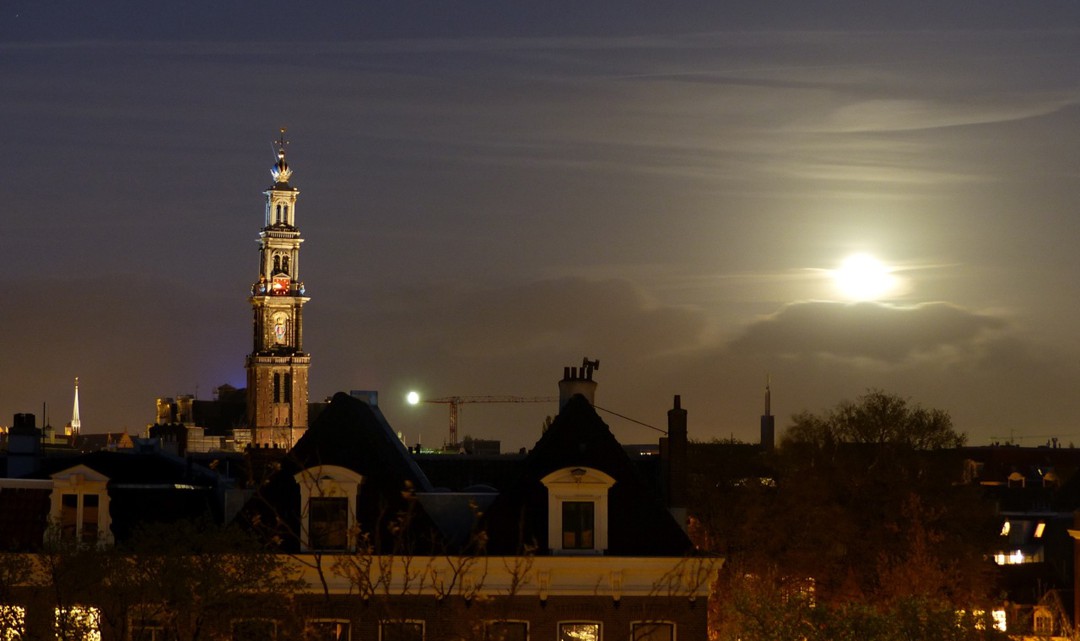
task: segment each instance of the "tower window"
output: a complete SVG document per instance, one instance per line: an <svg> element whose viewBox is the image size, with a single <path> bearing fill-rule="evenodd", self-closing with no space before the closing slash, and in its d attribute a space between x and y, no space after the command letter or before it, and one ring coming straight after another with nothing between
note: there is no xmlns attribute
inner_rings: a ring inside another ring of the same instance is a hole
<svg viewBox="0 0 1080 641"><path fill-rule="evenodd" d="M288 403L292 403L292 373L285 373L284 398L284 402Z"/></svg>
<svg viewBox="0 0 1080 641"><path fill-rule="evenodd" d="M282 205L278 204L276 207L276 216L275 223L279 224L283 222L282 213Z"/></svg>
<svg viewBox="0 0 1080 641"><path fill-rule="evenodd" d="M273 401L277 403L281 402L281 377L279 373L275 373L273 381Z"/></svg>

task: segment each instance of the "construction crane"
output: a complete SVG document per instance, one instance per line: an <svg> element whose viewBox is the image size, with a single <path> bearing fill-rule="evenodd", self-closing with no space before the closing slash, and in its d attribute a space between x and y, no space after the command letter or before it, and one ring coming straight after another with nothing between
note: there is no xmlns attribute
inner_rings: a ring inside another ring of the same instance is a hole
<svg viewBox="0 0 1080 641"><path fill-rule="evenodd" d="M468 403L524 403L553 402L559 399L555 397L532 397L510 396L452 396L433 399L423 399L424 403L445 404L449 406L449 445L454 446L458 445L458 429L460 405Z"/></svg>

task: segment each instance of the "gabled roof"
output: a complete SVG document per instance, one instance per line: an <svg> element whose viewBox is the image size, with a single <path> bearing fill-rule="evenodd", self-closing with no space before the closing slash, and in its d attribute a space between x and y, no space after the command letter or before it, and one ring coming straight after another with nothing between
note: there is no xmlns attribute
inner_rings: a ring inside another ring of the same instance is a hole
<svg viewBox="0 0 1080 641"><path fill-rule="evenodd" d="M549 549L547 522L548 496L541 479L556 470L579 467L600 470L616 480L608 495L608 555L673 556L688 554L692 548L690 541L663 504L653 488L641 477L634 464L587 399L579 395L571 398L531 452L521 463L517 481L503 492L488 511L486 520L490 551L497 553L514 554L531 545L536 545L542 551Z"/></svg>
<svg viewBox="0 0 1080 641"><path fill-rule="evenodd" d="M279 466L242 511L241 518L264 534L280 538L282 547L289 552L299 550L298 534L300 530L300 489L294 477L301 470L319 466L340 466L363 476L355 510L361 529L372 536L382 548L402 542L393 540L388 527L391 521L406 514L411 520L410 534L421 547L439 545L433 538L433 526L412 493L431 491L430 483L412 459L377 407L343 393L338 393L293 449L280 460Z"/></svg>

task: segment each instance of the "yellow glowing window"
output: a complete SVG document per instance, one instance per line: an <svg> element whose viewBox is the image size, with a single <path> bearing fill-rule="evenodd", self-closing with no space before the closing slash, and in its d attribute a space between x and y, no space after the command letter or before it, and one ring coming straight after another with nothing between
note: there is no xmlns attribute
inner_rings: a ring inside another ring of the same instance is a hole
<svg viewBox="0 0 1080 641"><path fill-rule="evenodd" d="M1001 531L1001 536L1008 536L1010 532L1011 526L1009 521L1004 521Z"/></svg>
<svg viewBox="0 0 1080 641"><path fill-rule="evenodd" d="M56 608L54 628L57 641L101 641L100 626L100 611L93 607L74 606L70 608Z"/></svg>
<svg viewBox="0 0 1080 641"><path fill-rule="evenodd" d="M0 641L18 641L22 639L25 623L25 610L22 606L8 605L0 605Z"/></svg>
<svg viewBox="0 0 1080 641"><path fill-rule="evenodd" d="M1045 522L1039 522L1035 528L1034 537L1037 538L1042 538L1045 528Z"/></svg>

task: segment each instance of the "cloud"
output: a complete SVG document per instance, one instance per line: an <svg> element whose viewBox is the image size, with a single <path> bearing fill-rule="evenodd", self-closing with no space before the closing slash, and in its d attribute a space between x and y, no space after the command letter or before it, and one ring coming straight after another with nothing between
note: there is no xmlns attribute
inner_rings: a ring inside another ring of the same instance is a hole
<svg viewBox="0 0 1080 641"><path fill-rule="evenodd" d="M777 312L752 324L729 345L730 351L740 354L777 354L787 356L831 355L842 358L863 359L895 363L911 358L931 355L940 357L952 352L970 353L988 338L1006 329L1008 325L1002 319L974 312L943 302L929 303L905 307L874 303L858 303L848 304L815 301L788 304Z"/></svg>

